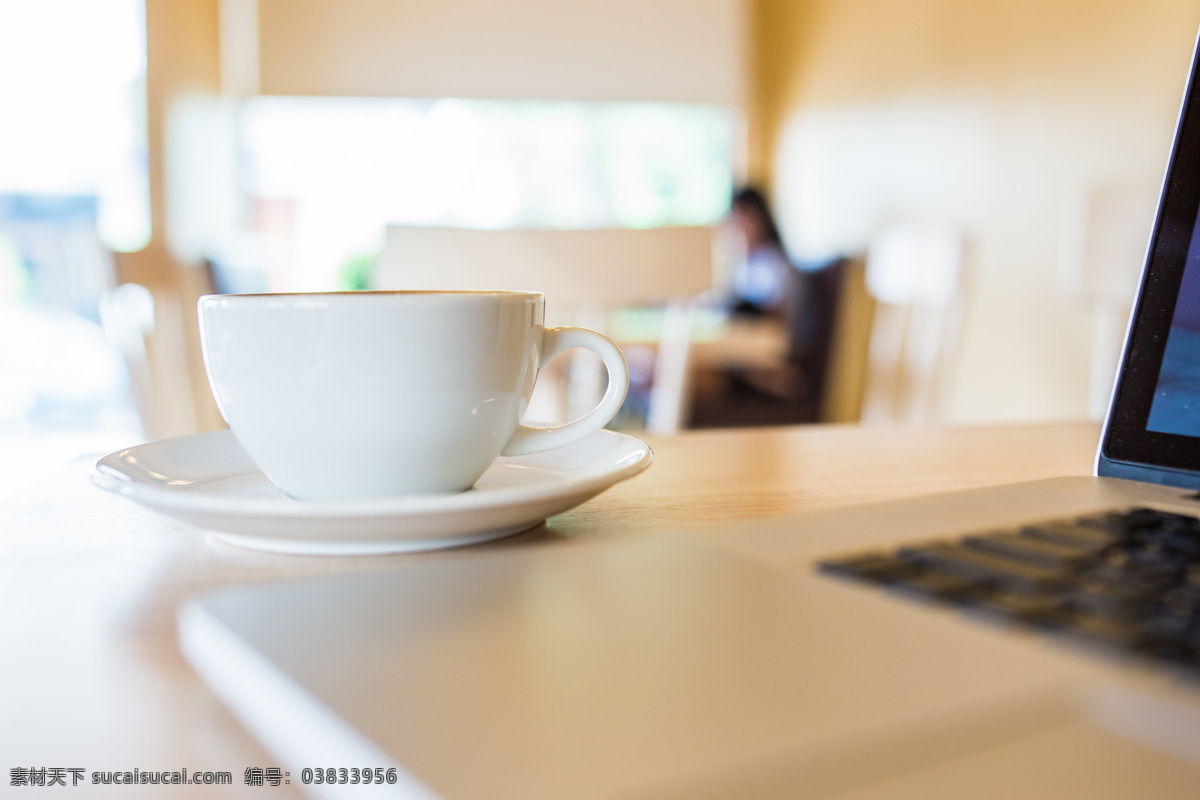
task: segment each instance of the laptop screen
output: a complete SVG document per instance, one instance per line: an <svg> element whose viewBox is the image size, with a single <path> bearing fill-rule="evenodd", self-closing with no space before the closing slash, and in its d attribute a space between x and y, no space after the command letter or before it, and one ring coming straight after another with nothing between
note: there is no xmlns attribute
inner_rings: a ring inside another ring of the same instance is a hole
<svg viewBox="0 0 1200 800"><path fill-rule="evenodd" d="M1200 207L1200 84L1197 80L1197 62L1194 56L1139 291L1133 311L1120 373L1109 412L1097 466L1098 473L1200 487L1200 225L1196 215Z"/></svg>
<svg viewBox="0 0 1200 800"><path fill-rule="evenodd" d="M1168 333L1146 427L1149 431L1195 437L1200 437L1200 221L1193 231L1177 298Z"/></svg>

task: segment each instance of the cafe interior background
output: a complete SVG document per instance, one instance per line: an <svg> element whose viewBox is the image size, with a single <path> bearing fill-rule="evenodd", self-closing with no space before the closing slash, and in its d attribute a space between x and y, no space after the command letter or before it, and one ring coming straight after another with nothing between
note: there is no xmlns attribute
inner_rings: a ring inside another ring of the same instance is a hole
<svg viewBox="0 0 1200 800"><path fill-rule="evenodd" d="M194 301L208 292L401 288L438 278L440 235L466 231L472 263L518 272L460 278L497 289L508 280L535 280L548 294L548 321L599 326L623 344L635 377L654 400L621 416L616 424L662 436L694 425L694 406L720 375L766 375L790 357L787 331L758 330L723 315L719 298L736 256L724 220L735 188L756 185L771 199L789 256L804 272L839 271L820 297L829 310L812 421L871 424L994 424L1100 418L1115 365L1200 14L1200 6L1179 0L618 0L338 0L0 0L0 449L7 453L0 497L74 456L222 426L204 379ZM568 414L575 394L597 391L593 369L580 359L558 368L539 410ZM398 243L414 232L432 234L433 278L406 262ZM525 272L543 240L557 242L547 273Z"/></svg>

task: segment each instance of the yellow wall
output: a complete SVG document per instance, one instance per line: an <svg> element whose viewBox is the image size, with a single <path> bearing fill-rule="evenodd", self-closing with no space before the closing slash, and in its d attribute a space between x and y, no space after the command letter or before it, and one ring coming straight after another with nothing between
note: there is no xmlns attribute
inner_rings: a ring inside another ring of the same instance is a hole
<svg viewBox="0 0 1200 800"><path fill-rule="evenodd" d="M140 283L153 290L156 300L156 329L149 348L157 396L158 436L180 435L224 426L209 392L201 360L195 308L195 297L208 290L206 277L196 263L182 263L169 245L173 238L170 227L167 131L169 116L185 97L214 94L219 88L218 0L146 0L147 75L146 80L151 226L151 241L140 252L116 254L119 281Z"/></svg>
<svg viewBox="0 0 1200 800"><path fill-rule="evenodd" d="M255 0L258 10L258 71L262 94L337 96L450 97L600 101L637 101L741 104L743 97L743 0L502 0Z"/></svg>
<svg viewBox="0 0 1200 800"><path fill-rule="evenodd" d="M190 94L216 92L219 82L219 59L217 45L217 0L147 0L145 9L147 56L147 117L152 235L150 244L144 251L121 256L122 280L139 282L156 289L162 286L174 286L174 270L184 265L175 264L167 250L168 232L165 130L170 109L179 99Z"/></svg>
<svg viewBox="0 0 1200 800"><path fill-rule="evenodd" d="M756 129L752 139L752 171L772 188L788 243L800 257L861 250L878 225L889 220L949 220L962 226L973 243L974 276L951 398L952 416L960 421L1082 417L1086 413L1091 327L1085 310L1061 299L1057 277L1066 219L1088 186L1109 182L1156 183L1164 166L1200 12L1200 4L1181 0L978 0L754 0Z"/></svg>

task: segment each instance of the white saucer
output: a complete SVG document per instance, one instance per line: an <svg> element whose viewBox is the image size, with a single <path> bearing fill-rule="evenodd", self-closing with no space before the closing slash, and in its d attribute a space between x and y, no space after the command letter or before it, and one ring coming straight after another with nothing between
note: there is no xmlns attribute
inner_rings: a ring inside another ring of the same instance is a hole
<svg viewBox="0 0 1200 800"><path fill-rule="evenodd" d="M454 495L412 496L355 501L302 502L284 495L256 468L229 430L146 443L107 455L98 462L91 479L97 486L127 497L155 511L210 531L230 543L254 549L297 554L346 555L382 554L451 547L495 539L534 527L549 516L565 511L648 468L654 454L645 443L626 435L603 429L570 446L538 454L498 459L470 491Z"/></svg>

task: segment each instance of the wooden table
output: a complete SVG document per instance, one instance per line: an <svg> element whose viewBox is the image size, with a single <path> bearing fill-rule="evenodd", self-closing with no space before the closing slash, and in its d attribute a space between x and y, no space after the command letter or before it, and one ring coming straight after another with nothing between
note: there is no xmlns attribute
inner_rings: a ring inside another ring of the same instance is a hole
<svg viewBox="0 0 1200 800"><path fill-rule="evenodd" d="M276 765L192 672L175 647L175 610L184 597L221 585L388 568L412 559L454 558L455 552L364 558L289 557L239 550L95 489L86 482L91 460L82 460L0 505L0 753L6 789L12 768L83 768L86 781L93 771L155 770L228 771L234 780L219 796L296 797L295 787L243 786L245 768ZM1046 477L1089 473L1099 428L1091 424L945 429L878 429L846 427L807 427L689 433L652 442L656 459L649 471L534 530L489 547L536 547L554 539L648 534L660 529L697 529L712 523ZM213 793L200 785L146 789L80 785L71 796L203 797Z"/></svg>
<svg viewBox="0 0 1200 800"><path fill-rule="evenodd" d="M717 309L706 308L697 311L691 327L689 360L693 369L750 368L769 369L778 367L787 357L790 344L788 333L776 319L729 318L726 313ZM605 333L623 348L637 347L656 352L663 333L665 313L662 309L636 308L619 311L610 316Z"/></svg>

